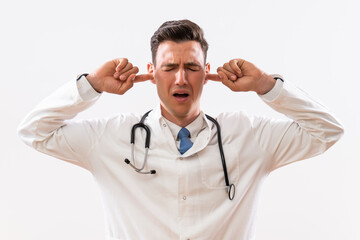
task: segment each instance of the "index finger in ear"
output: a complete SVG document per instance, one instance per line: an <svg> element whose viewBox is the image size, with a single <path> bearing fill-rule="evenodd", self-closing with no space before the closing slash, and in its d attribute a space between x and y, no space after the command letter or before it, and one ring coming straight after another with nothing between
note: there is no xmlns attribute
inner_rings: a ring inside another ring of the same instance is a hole
<svg viewBox="0 0 360 240"><path fill-rule="evenodd" d="M206 80L219 81L221 82L222 80L218 74L206 74L205 79Z"/></svg>
<svg viewBox="0 0 360 240"><path fill-rule="evenodd" d="M142 82L150 80L153 80L154 79L153 74L139 74L141 75L137 75L134 80L134 82Z"/></svg>

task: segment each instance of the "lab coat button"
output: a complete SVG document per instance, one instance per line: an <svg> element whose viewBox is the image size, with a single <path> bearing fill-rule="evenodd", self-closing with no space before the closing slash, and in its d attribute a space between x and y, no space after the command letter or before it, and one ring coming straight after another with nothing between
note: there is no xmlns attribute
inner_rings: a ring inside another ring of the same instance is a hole
<svg viewBox="0 0 360 240"><path fill-rule="evenodd" d="M186 196L183 196L183 200L186 200Z"/></svg>
<svg viewBox="0 0 360 240"><path fill-rule="evenodd" d="M163 126L164 127L168 126L164 123Z"/></svg>

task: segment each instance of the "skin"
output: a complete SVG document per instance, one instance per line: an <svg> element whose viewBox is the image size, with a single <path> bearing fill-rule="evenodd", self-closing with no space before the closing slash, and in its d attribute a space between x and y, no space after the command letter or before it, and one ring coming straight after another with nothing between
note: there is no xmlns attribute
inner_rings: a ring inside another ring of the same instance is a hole
<svg viewBox="0 0 360 240"><path fill-rule="evenodd" d="M156 67L152 63L148 64L148 72L154 76L153 82L157 87L157 91L160 99L162 115L170 121L180 126L185 127L194 120L200 113L200 99L204 85L206 82L205 76L210 72L210 65L204 63L204 55L199 43L195 41L189 41L177 43L172 41L165 41L159 45L156 56ZM177 94L181 94L185 97L177 97Z"/></svg>
<svg viewBox="0 0 360 240"><path fill-rule="evenodd" d="M260 95L264 94L270 91L275 84L276 80L258 68L253 64L242 59L234 59L217 68L217 74L210 74L210 63L204 64L204 56L200 44L195 41L186 41L178 43L171 41L164 41L159 46L156 55L156 64L149 63L147 67L149 74L137 74L139 71L138 67L134 66L125 58L118 58L107 62L86 77L89 82L96 91L101 92L107 92L121 95L127 92L134 84L139 82L150 81L156 85L158 94L160 99L162 115L167 119L183 128L196 119L200 112L200 100L204 84L209 80L220 82L235 92L253 91Z"/></svg>

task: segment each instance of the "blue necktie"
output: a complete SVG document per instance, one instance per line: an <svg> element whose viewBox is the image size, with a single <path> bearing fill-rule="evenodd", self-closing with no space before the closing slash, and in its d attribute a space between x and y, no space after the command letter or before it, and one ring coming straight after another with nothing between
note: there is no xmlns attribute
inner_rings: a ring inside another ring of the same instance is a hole
<svg viewBox="0 0 360 240"><path fill-rule="evenodd" d="M180 147L179 152L182 154L186 152L187 150L191 148L193 144L189 138L190 134L189 130L185 128L183 128L179 131L178 136L179 140L180 138Z"/></svg>

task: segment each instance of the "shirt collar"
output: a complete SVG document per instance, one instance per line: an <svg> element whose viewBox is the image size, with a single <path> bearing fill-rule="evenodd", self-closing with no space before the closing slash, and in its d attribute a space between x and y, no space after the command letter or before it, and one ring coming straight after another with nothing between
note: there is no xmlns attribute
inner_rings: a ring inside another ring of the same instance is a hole
<svg viewBox="0 0 360 240"><path fill-rule="evenodd" d="M157 141L151 141L150 145L150 149L169 147L174 149L174 153L180 154L176 145L178 141L177 140L177 135L181 127L165 119L161 114L161 108L159 103L150 113L148 118L146 118L145 122L150 128L152 133L151 137ZM182 155L184 157L190 156L204 149L208 145L210 138L212 134L212 130L215 126L211 121L206 118L205 114L201 111L199 116L193 122L186 126L189 130L191 135L191 140L195 145ZM169 141L169 137L175 140L173 141ZM172 129L172 125L176 125L174 129Z"/></svg>
<svg viewBox="0 0 360 240"><path fill-rule="evenodd" d="M200 132L206 128L208 124L206 120L205 114L201 111L198 117L192 122L186 126L190 133L190 137L192 138L196 138ZM168 125L172 135L174 139L176 142L178 133L182 127L181 127L170 121L161 115L161 110L160 103L151 113L155 118L159 120L159 124L163 121Z"/></svg>
<svg viewBox="0 0 360 240"><path fill-rule="evenodd" d="M201 112L197 118L192 122L186 126L190 133L190 138L195 138L198 136L199 132L206 128L206 123L204 119L204 114ZM170 121L164 118L165 121L169 127L175 141L177 140L177 137L178 133L182 127L181 127Z"/></svg>

